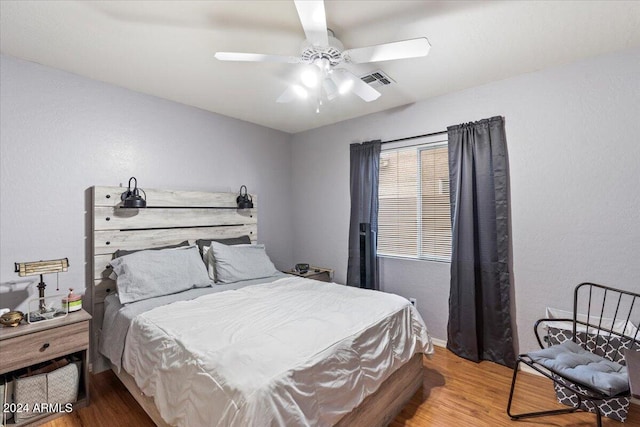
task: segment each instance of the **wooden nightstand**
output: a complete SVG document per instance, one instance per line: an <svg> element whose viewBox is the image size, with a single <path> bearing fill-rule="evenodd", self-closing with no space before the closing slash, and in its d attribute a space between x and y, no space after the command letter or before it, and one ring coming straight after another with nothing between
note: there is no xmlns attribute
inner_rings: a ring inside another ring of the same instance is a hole
<svg viewBox="0 0 640 427"><path fill-rule="evenodd" d="M77 400L73 405L73 409L89 405L89 377L88 373L89 355L89 324L91 317L84 309L70 314L61 319L30 324L21 323L18 327L0 327L0 374L5 374L65 356L76 355L81 361L82 365ZM65 414L67 412L53 412L34 416L17 424L8 423L8 425L24 426L32 424L39 424Z"/></svg>
<svg viewBox="0 0 640 427"><path fill-rule="evenodd" d="M285 271L285 273L302 277L315 280L327 282L331 282L333 277L333 270L325 268L310 266L307 273L300 273L294 270Z"/></svg>

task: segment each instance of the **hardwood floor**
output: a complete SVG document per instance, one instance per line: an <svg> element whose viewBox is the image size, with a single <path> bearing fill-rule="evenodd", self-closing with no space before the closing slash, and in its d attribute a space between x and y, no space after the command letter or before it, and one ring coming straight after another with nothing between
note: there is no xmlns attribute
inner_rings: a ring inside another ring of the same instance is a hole
<svg viewBox="0 0 640 427"><path fill-rule="evenodd" d="M426 371L422 390L417 392L391 425L392 427L443 426L460 426L487 427L508 426L512 427L549 426L596 426L595 414L579 413L549 417L532 418L528 420L511 421L505 412L512 376L512 370L503 366L489 362L474 363L458 357L441 347L436 347L436 353L431 360L424 359ZM557 403L551 381L539 376L527 373L519 373L518 382L514 399L513 412L517 413L558 408L565 408ZM640 426L640 405L631 405L627 422L623 424L603 417L603 427L619 427Z"/></svg>
<svg viewBox="0 0 640 427"><path fill-rule="evenodd" d="M595 426L595 415L582 413L531 419L527 421L511 421L505 412L512 372L509 368L488 362L478 364L459 358L443 348L437 347L432 360L424 359L425 373L423 387L411 400L391 424L392 427L453 426L493 427L500 426L522 427L539 426L564 426L577 427ZM92 376L91 383L91 405L47 423L46 427L97 427L118 425L142 427L154 425L111 371ZM548 409L562 406L556 403L552 386L549 380L524 372L519 378L513 409L517 411ZM640 405L631 405L628 421L624 424L604 418L603 427L623 427L640 426Z"/></svg>

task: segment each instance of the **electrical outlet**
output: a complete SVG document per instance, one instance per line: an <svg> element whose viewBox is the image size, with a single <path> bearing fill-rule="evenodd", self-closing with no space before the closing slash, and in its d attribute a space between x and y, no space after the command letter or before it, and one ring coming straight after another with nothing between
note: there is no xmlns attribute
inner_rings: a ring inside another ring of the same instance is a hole
<svg viewBox="0 0 640 427"><path fill-rule="evenodd" d="M416 308L417 308L417 302L416 298L409 298L410 303Z"/></svg>

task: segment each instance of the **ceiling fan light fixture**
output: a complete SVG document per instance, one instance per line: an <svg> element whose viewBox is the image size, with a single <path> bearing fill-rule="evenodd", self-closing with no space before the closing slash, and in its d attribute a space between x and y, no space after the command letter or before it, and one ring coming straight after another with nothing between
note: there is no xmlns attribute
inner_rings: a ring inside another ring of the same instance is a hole
<svg viewBox="0 0 640 427"><path fill-rule="evenodd" d="M304 99L308 98L308 93L306 89L299 85L293 85L292 88L294 92L299 98Z"/></svg>
<svg viewBox="0 0 640 427"><path fill-rule="evenodd" d="M314 61L314 65L318 68L323 75L325 75L331 71L331 62L326 58L319 58Z"/></svg>
<svg viewBox="0 0 640 427"><path fill-rule="evenodd" d="M305 64L306 69L299 75L298 84L288 86L275 102L287 103L297 99L306 99L313 95L317 97L317 112L322 101L323 92L326 96L325 100L331 100L340 95L352 93L366 102L372 102L380 97L381 93L347 69L337 67L343 64L360 64L401 59L415 58L427 55L431 46L426 37L422 37L345 50L343 44L335 37L335 33L327 27L325 8L325 0L293 0L303 30L306 37L301 46L300 56L289 56L254 53L230 52L217 52L214 56L220 61L236 61Z"/></svg>
<svg viewBox="0 0 640 427"><path fill-rule="evenodd" d="M346 73L342 69L341 72L335 72L331 73L330 77L334 84L337 88L339 95L345 95L351 91L354 85L353 81L347 77Z"/></svg>
<svg viewBox="0 0 640 427"><path fill-rule="evenodd" d="M303 71L301 75L301 80L304 85L309 88L314 88L318 85L319 81L318 70L314 68L308 68Z"/></svg>
<svg viewBox="0 0 640 427"><path fill-rule="evenodd" d="M335 99L338 94L338 89L336 85L330 78L327 78L323 80L323 88L327 97L328 101Z"/></svg>

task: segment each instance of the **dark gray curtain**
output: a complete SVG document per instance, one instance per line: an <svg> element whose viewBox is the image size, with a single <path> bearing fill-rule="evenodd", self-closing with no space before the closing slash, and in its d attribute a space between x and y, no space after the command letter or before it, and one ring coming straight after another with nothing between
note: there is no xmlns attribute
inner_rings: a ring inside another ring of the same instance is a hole
<svg viewBox="0 0 640 427"><path fill-rule="evenodd" d="M381 146L381 140L363 142L362 144L350 144L350 188L351 204L347 280L347 284L351 286L360 286L360 260L359 223L371 223L371 229L377 237L378 217L378 199L379 165ZM379 289L379 284L377 266L372 273L372 289Z"/></svg>
<svg viewBox="0 0 640 427"><path fill-rule="evenodd" d="M477 122L448 127L448 134L452 231L451 286L450 292L447 348L461 357L475 361L487 360L513 367L515 362L510 311L510 284L508 266L508 231L507 158L504 119L499 116Z"/></svg>

